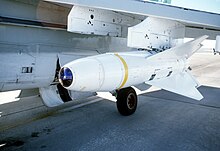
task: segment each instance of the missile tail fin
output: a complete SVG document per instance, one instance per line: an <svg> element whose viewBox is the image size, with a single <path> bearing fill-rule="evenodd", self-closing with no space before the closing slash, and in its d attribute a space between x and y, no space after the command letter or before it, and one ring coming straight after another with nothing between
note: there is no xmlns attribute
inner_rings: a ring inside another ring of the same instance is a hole
<svg viewBox="0 0 220 151"><path fill-rule="evenodd" d="M203 35L205 36L200 37L188 42L183 44L179 46L174 47L170 49L169 49L157 54L150 57L149 56L149 60L153 60L170 59L182 59L186 58L187 59L192 55L198 50L202 47L201 41L202 42L209 37L207 35Z"/></svg>
<svg viewBox="0 0 220 151"><path fill-rule="evenodd" d="M149 84L163 89L168 91L182 95L196 100L201 100L203 97L199 91L198 92L197 88L199 85L192 75L186 71L184 71L174 76L168 77L164 79L160 79L144 82L147 84Z"/></svg>

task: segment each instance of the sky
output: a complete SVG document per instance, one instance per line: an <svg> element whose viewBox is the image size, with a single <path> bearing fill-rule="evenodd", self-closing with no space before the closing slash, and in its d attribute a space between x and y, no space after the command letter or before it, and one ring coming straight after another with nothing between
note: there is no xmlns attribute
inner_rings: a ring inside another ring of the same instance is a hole
<svg viewBox="0 0 220 151"><path fill-rule="evenodd" d="M192 9L200 10L210 12L216 13L220 14L220 0L172 0L171 3L171 5L184 7Z"/></svg>
<svg viewBox="0 0 220 151"><path fill-rule="evenodd" d="M150 1L166 3L170 4L171 1L171 5L182 7L185 7L186 8L198 10L210 12L220 14L220 0L143 0L146 1Z"/></svg>

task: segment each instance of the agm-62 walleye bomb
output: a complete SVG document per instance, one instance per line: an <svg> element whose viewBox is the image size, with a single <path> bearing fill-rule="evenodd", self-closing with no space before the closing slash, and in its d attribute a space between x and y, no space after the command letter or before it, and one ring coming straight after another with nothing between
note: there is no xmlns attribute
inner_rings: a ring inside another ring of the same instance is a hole
<svg viewBox="0 0 220 151"><path fill-rule="evenodd" d="M172 92L198 100L203 98L199 91L196 89L199 85L189 72L186 60L201 47L201 42L209 36L203 36L196 39L178 46L153 55L147 51L138 51L119 53L108 53L84 58L73 61L63 66L60 71L59 76L59 80L63 87L70 90L79 91L87 91L92 92L103 91L116 92L117 104L118 111L123 115L130 115L135 112L137 105L137 96L135 90L131 87L143 83L153 85Z"/></svg>
<svg viewBox="0 0 220 151"><path fill-rule="evenodd" d="M34 3L28 2L27 6L22 2L3 2L6 6L15 5L24 6L23 13L19 16L15 13L6 11L0 18L2 19L1 23L3 27L0 36L1 53L0 56L0 91L22 90L22 97L31 95L25 89L39 89L39 93L44 104L49 107L54 107L70 101L79 100L87 98L97 94L93 92L107 91L112 93L117 99L117 108L122 115L130 115L135 112L137 105L137 96L134 87L144 91L145 84L155 86L188 97L198 100L202 100L202 95L197 91L198 84L188 71L187 59L201 47L201 42L208 37L203 35L208 34L213 41L217 35L220 28L219 15L212 13L194 10L186 11L181 8L165 5L140 1L128 0L113 1L69 0L45 0ZM183 43L185 37L196 38L195 35L200 35L201 37L184 44ZM220 38L216 38L216 52L219 52ZM45 18L45 13L48 7L53 14ZM26 19L22 14L27 14ZM62 29L67 25L67 30ZM37 12L38 15L32 15ZM27 8L31 5L31 9ZM16 34L16 38L12 37Z"/></svg>

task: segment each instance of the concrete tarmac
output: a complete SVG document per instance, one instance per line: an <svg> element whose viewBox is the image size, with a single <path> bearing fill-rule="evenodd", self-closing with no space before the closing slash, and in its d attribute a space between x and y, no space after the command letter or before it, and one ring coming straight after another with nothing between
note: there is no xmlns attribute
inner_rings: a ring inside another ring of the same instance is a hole
<svg viewBox="0 0 220 151"><path fill-rule="evenodd" d="M195 151L220 151L220 103L219 98L220 90L215 88L207 87L201 87L200 90L206 98L200 103L162 90L139 96L139 103L137 111L134 115L127 117L123 117L117 113L115 103L105 100L75 109L65 110L43 119L32 122L31 123L8 130L0 134L1 144L5 144L1 150L34 150L38 151L43 150L56 150L58 151L81 150L139 150L160 151L165 150L169 151L173 150L178 151L186 150Z"/></svg>
<svg viewBox="0 0 220 151"><path fill-rule="evenodd" d="M38 119L32 122L9 129L0 132L0 150L6 151L13 150L30 151L28 150L45 151L55 150L58 151L93 150L136 150L159 151L220 151L220 83L218 79L220 62L216 62L220 59L220 56L209 56L216 60L201 66L197 66L197 61L191 66L194 72L193 74L199 78L203 85L199 89L205 98L201 101L197 101L175 94L162 90L152 92L139 96L138 107L136 113L131 116L126 117L122 116L117 112L115 102L109 101L104 99L95 101L82 106L65 108L51 114L45 118ZM200 61L207 61L207 55L194 56L199 57Z"/></svg>

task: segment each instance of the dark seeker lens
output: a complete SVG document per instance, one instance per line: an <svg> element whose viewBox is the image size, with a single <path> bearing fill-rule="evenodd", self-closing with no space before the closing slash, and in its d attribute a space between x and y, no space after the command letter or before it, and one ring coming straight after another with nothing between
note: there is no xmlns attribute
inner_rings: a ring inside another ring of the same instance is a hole
<svg viewBox="0 0 220 151"><path fill-rule="evenodd" d="M61 83L64 87L68 87L72 84L73 78L73 76L71 70L68 68L65 67L60 70L59 78Z"/></svg>

